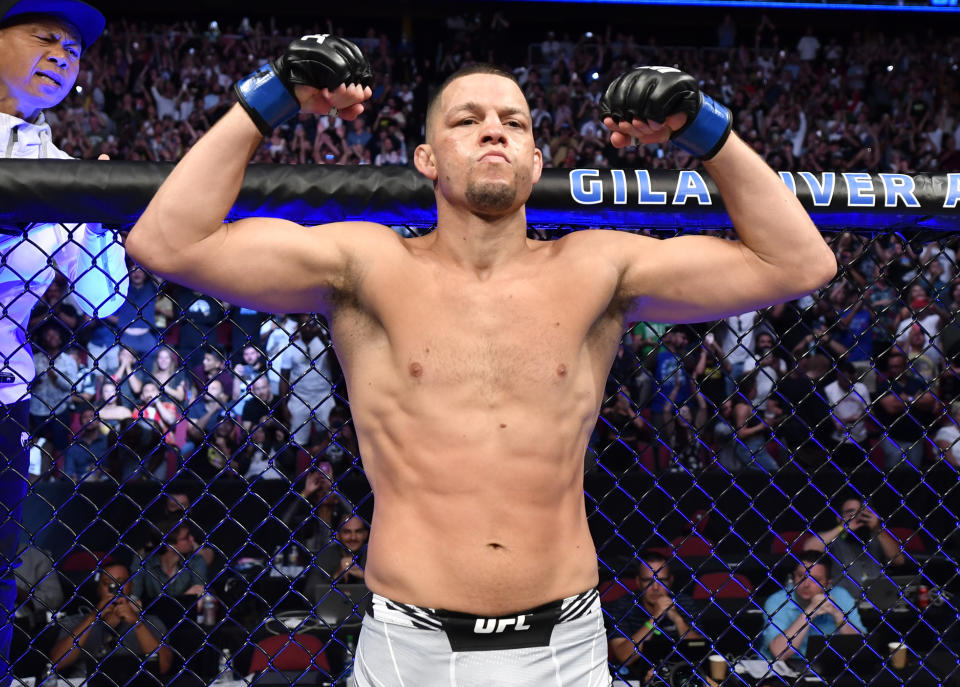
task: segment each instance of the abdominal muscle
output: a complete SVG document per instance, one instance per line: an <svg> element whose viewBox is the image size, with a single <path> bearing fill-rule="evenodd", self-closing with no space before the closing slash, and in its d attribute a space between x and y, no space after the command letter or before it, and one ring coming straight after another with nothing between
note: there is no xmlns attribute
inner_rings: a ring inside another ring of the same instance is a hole
<svg viewBox="0 0 960 687"><path fill-rule="evenodd" d="M474 428L450 433L449 415L443 424L386 413L365 427L363 413L355 414L364 466L375 494L375 508L368 550L366 581L371 590L397 602L483 615L508 614L576 594L597 585L596 552L587 526L582 481L586 433L569 417L564 423L550 422L528 409L517 408L510 414L512 427L490 424L490 412L467 411L454 428Z"/></svg>

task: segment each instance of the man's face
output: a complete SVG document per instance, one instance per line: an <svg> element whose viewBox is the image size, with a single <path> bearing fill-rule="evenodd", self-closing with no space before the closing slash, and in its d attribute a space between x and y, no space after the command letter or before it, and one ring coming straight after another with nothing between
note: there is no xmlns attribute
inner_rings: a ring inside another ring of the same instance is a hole
<svg viewBox="0 0 960 687"><path fill-rule="evenodd" d="M360 550L367 540L369 535L369 531L364 523L357 517L352 517L342 524L338 532L338 537L341 543L350 551L354 553Z"/></svg>
<svg viewBox="0 0 960 687"><path fill-rule="evenodd" d="M825 593L828 587L828 583L826 569L822 564L815 564L809 567L803 564L799 564L795 570L793 575L794 583L794 592L797 598L806 601L811 599L817 594Z"/></svg>
<svg viewBox="0 0 960 687"><path fill-rule="evenodd" d="M270 400L270 385L268 379L261 377L254 381L252 388L252 393L258 398L265 401Z"/></svg>
<svg viewBox="0 0 960 687"><path fill-rule="evenodd" d="M205 373L210 373L220 370L221 366L221 362L219 357L210 353L204 353L202 364Z"/></svg>
<svg viewBox="0 0 960 687"><path fill-rule="evenodd" d="M525 204L535 183L539 180L542 167L541 153L535 147L529 110L523 94L514 82L504 77L491 74L473 74L454 79L441 95L427 133L428 143L418 148L415 158L418 170L434 182L438 195L451 205L464 207L482 217L504 216Z"/></svg>
<svg viewBox="0 0 960 687"><path fill-rule="evenodd" d="M132 589L132 583L129 572L125 566L121 565L110 565L102 568L98 583L98 596L101 600L112 598L121 593L129 595Z"/></svg>
<svg viewBox="0 0 960 687"><path fill-rule="evenodd" d="M37 15L29 20L0 29L0 101L3 105L3 111L25 117L31 120L42 110L55 106L63 100L73 87L78 74L81 45L74 29L54 18Z"/></svg>
<svg viewBox="0 0 960 687"><path fill-rule="evenodd" d="M839 516L839 520L844 523L848 523L852 526L863 507L862 502L856 499L848 499L841 504L841 508Z"/></svg>
<svg viewBox="0 0 960 687"><path fill-rule="evenodd" d="M188 528L185 527L180 529L176 539L172 542L174 547L181 555L186 556L194 552L197 548L197 542Z"/></svg>
<svg viewBox="0 0 960 687"><path fill-rule="evenodd" d="M254 346L248 346L243 349L243 360L245 364L252 366L258 362L259 358L259 352Z"/></svg>
<svg viewBox="0 0 960 687"><path fill-rule="evenodd" d="M662 562L654 561L649 564L641 562L641 568L637 576L638 588L643 599L651 603L664 596L669 596L673 578L667 565Z"/></svg>
<svg viewBox="0 0 960 687"><path fill-rule="evenodd" d="M895 356L891 356L888 360L888 375L892 378L896 378L902 375L906 368L906 359L902 356L897 355Z"/></svg>

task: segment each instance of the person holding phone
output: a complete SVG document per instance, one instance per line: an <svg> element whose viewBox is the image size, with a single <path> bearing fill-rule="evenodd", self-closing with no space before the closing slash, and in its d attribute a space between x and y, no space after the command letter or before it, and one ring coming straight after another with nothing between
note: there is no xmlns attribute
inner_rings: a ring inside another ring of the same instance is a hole
<svg viewBox="0 0 960 687"><path fill-rule="evenodd" d="M108 563L103 566L97 576L97 606L87 612L69 616L60 621L61 632L49 655L53 671L62 678L85 676L93 668L108 670L108 666L100 664L108 657L123 660L134 658L139 664L156 654L158 671L161 675L168 673L172 664L172 650L162 644L168 629L157 616L144 615L138 599L131 596L132 582L128 568L124 564Z"/></svg>

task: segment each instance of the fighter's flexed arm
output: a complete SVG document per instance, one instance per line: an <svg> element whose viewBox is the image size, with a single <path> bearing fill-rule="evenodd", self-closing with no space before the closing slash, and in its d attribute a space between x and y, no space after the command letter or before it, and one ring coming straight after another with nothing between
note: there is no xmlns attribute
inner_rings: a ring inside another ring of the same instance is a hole
<svg viewBox="0 0 960 687"><path fill-rule="evenodd" d="M267 132L301 110L325 115L334 106L345 120L355 119L363 110L362 101L370 97L371 70L355 44L335 36L306 36L291 43L284 55L237 84L238 103L192 148L165 181L127 238L127 250L138 262L154 272L201 291L228 298L232 302L267 311L286 312L321 310L326 295L340 288L348 277L352 252L369 235L393 234L380 226L361 223L337 223L318 228L306 228L278 218L253 218L225 224L224 219L239 193L246 166Z"/></svg>
<svg viewBox="0 0 960 687"><path fill-rule="evenodd" d="M643 143L674 143L703 159L705 168L717 185L740 241L733 242L705 236L686 236L660 241L618 233L609 238L621 269L621 297L630 301L629 319L676 322L702 321L747 311L794 298L818 288L831 279L836 271L835 258L800 203L770 167L745 143L731 131L731 113L700 91L695 78L674 68L639 67L615 79L600 102L614 147L625 147L636 137Z"/></svg>

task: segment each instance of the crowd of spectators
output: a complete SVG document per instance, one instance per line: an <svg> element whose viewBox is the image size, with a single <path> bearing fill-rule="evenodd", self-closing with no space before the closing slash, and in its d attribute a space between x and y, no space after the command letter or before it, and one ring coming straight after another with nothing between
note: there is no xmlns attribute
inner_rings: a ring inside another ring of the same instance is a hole
<svg viewBox="0 0 960 687"><path fill-rule="evenodd" d="M776 469L793 452L815 462L818 442L798 443L808 424L827 447L841 446L846 465L854 465L880 443L886 467L922 459L924 433L940 431L944 443L953 424L950 405L956 397L955 241L916 242L893 234L871 241L852 233L832 237L843 273L826 292L763 312L743 314L712 326L666 330L639 323L628 335L612 378L629 403L617 411L614 396L603 414L627 417L613 428L634 452L656 444L671 449L678 460L653 456L654 469L708 467L715 452L724 468ZM225 472L248 478L291 478L303 470L303 451L330 460L339 474L354 455L346 408L335 409L343 427L328 423L342 389L324 325L307 315L270 318L157 280L132 265L128 305L103 322L86 322L59 282L50 287L31 320L39 376L33 390L33 427L69 478L167 476L184 463L205 480ZM597 104L604 83L633 63L675 64L702 78L703 87L734 110L737 131L776 169L922 172L960 169L956 47L960 38L855 32L845 40L775 26L764 14L741 26L729 14L718 26L715 46L665 47L607 26L604 32L534 36L516 75L530 102L538 145L548 165L690 168L698 162L679 149L655 146L615 150L605 142ZM86 56L76 92L50 116L58 144L81 158L106 153L119 159L176 160L233 103L231 84L301 33L338 30L332 25L281 26L244 19L233 27L185 22L148 27L120 20ZM425 105L431 86L447 74L510 41L510 22L499 12L491 17L450 17L450 39L440 43L433 59L416 58L408 39L370 30L356 40L370 59L377 81L366 113L354 122L304 115L278 128L255 154L255 161L304 164L408 164L408 147L422 140ZM146 467L125 465L98 435L146 422L168 447ZM602 456L610 432L599 427L591 446ZM104 409L98 419L83 422L84 404ZM849 415L818 418L839 403ZM853 364L849 379L840 370Z"/></svg>
<svg viewBox="0 0 960 687"><path fill-rule="evenodd" d="M829 237L843 270L830 287L797 301L697 326L632 323L618 354L590 450L595 460L614 471L774 470L833 462L850 471L873 460L879 469L938 462L960 466L960 286L956 269L957 239L842 233ZM309 313L267 316L164 282L131 264L128 306L101 322L85 320L59 279L42 297L29 324L38 372L31 404L32 439L49 458L42 478L80 483L194 477L202 482L279 480L293 496L276 515L294 534L278 545L288 560L305 555L316 564L305 588L314 601L331 579L362 583L366 524L332 486L360 460L345 393L325 322ZM608 78L635 63L675 64L702 78L704 89L733 108L737 131L777 170L930 172L960 171L957 70L960 39L856 33L843 40L778 28L767 18L747 26L728 18L718 28L715 46L662 47L616 29L573 37L545 32L530 44L529 59L514 71L531 104L537 143L548 166L694 168L699 162L677 148L642 147L616 151L606 143L596 103ZM184 22L147 27L118 20L86 56L75 94L49 116L58 146L77 157L175 161L233 104L232 82L281 50L292 35L337 30L332 26L277 26L245 20L231 27ZM367 115L350 124L333 117L301 116L282 126L259 147L253 161L274 163L408 165L411 148L422 140L425 105L432 85L510 35L509 21L500 13L482 26L455 20L432 60L415 59L407 39L368 31L358 42L370 58L377 81ZM95 600L102 612L72 615L50 649L66 669L80 656L69 640L79 627L91 643L121 641L138 660L152 653L158 674L169 669L164 620L116 603L118 589L139 600L168 595L204 597L215 567L225 565L184 521L184 506L173 504L132 559L102 567ZM669 634L688 637L693 622L686 601L674 605L668 558L649 557L639 571L644 603L629 605L630 627L610 649L623 662L650 638L654 621ZM794 571L805 603L821 602L829 570L812 557ZM764 655L783 654L785 633L770 630ZM834 531L817 534L816 540L836 550L846 513ZM848 611L822 621L858 629ZM793 607L783 626L813 622Z"/></svg>

